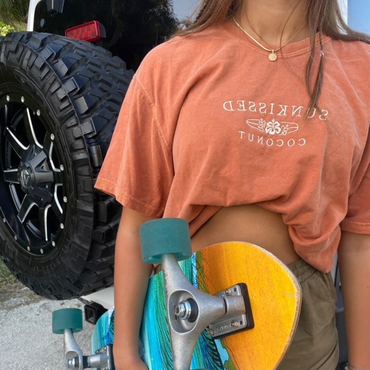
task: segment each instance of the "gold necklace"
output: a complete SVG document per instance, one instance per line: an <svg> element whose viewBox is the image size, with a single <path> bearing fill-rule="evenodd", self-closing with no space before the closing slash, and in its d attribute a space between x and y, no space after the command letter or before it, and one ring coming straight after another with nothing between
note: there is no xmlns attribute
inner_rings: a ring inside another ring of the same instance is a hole
<svg viewBox="0 0 370 370"><path fill-rule="evenodd" d="M289 43L305 26L307 24L305 24L290 38L286 44L277 49L269 49L264 46L253 37L236 21L235 17L233 17L233 20L237 27L241 30L253 41L264 50L270 53L268 56L268 58L271 62L275 62L278 58L277 54L275 53L279 51Z"/></svg>

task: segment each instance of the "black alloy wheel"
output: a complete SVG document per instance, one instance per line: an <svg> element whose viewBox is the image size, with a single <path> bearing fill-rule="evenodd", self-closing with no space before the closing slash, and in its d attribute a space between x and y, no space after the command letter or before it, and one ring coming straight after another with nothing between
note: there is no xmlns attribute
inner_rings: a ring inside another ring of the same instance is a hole
<svg viewBox="0 0 370 370"><path fill-rule="evenodd" d="M1 201L2 205L2 220L17 243L25 251L33 255L48 255L56 246L59 232L64 229L68 188L68 181L63 177L64 167L61 158L58 158L54 143L55 133L48 131L42 121L41 110L27 93L20 88L14 86L11 93L3 95L0 101L0 108L2 125L1 146L2 169L3 175L0 179L0 187L4 194Z"/></svg>

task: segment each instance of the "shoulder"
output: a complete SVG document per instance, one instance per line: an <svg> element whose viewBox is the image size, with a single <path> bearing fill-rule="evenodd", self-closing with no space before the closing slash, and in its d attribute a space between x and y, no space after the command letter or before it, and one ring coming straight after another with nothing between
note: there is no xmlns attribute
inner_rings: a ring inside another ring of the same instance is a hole
<svg viewBox="0 0 370 370"><path fill-rule="evenodd" d="M352 41L334 40L332 38L325 49L325 60L327 64L326 73L330 75L340 83L339 87L343 88L356 90L359 97L365 102L369 102L370 96L370 86L368 83L368 77L370 62L370 44L360 41Z"/></svg>
<svg viewBox="0 0 370 370"><path fill-rule="evenodd" d="M328 56L338 60L343 66L347 66L353 69L361 65L368 68L370 59L370 45L362 41L349 41L330 39L329 46L329 54Z"/></svg>
<svg viewBox="0 0 370 370"><path fill-rule="evenodd" d="M148 78L153 82L158 75L162 80L173 77L180 78L183 75L190 75L200 66L206 63L206 61L215 56L220 48L229 42L233 42L225 31L224 33L223 25L219 24L211 27L199 32L183 36L176 36L154 48L148 53L142 62L137 72L137 78L145 84Z"/></svg>
<svg viewBox="0 0 370 370"><path fill-rule="evenodd" d="M176 36L151 50L145 59L173 56L180 53L183 58L189 53L194 56L195 51L198 55L200 51L202 52L216 48L220 42L223 42L227 36L223 29L223 24L215 25L204 30L190 34ZM204 48L206 49L199 49Z"/></svg>

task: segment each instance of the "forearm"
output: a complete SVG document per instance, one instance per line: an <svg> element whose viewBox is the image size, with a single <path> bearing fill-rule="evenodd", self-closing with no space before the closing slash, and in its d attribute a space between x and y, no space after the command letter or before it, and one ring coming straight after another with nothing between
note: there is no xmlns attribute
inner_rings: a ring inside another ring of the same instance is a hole
<svg viewBox="0 0 370 370"><path fill-rule="evenodd" d="M147 288L149 278L152 267L142 261L139 234L139 228L142 223L149 220L151 218L142 217L130 210L125 209L123 212L119 229L116 241L114 290L115 294L115 337L114 341L115 345L115 360L117 364L124 362L127 365L131 358L138 357L138 339L143 309Z"/></svg>
<svg viewBox="0 0 370 370"><path fill-rule="evenodd" d="M349 354L349 363L364 370L370 370L370 237L366 235L362 235L349 233L343 233L341 244L339 250L339 258L341 278L345 312L347 334Z"/></svg>

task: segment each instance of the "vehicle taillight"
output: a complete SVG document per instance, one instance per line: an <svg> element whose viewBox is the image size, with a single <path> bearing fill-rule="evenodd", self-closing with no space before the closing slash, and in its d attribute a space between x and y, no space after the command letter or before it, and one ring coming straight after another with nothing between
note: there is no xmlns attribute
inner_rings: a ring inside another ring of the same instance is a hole
<svg viewBox="0 0 370 370"><path fill-rule="evenodd" d="M96 21L92 21L67 29L65 32L65 36L71 38L87 41L91 42L99 40L105 37L105 28L100 22Z"/></svg>

